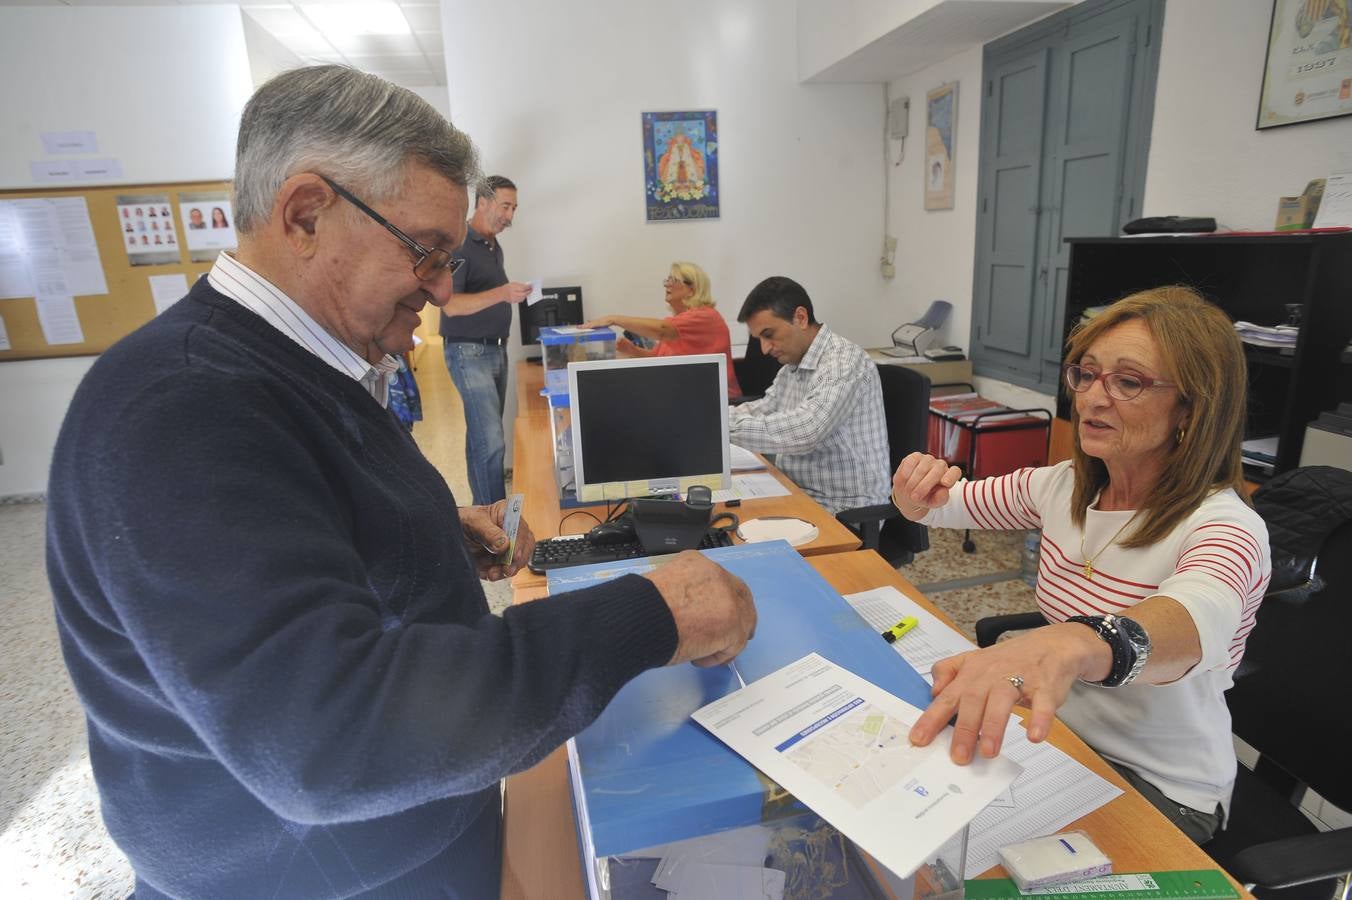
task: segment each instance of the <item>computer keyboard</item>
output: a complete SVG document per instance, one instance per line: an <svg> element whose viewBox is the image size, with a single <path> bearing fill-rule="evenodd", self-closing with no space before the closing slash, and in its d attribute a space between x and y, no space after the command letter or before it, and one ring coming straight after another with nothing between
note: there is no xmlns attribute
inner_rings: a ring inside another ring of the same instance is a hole
<svg viewBox="0 0 1352 900"><path fill-rule="evenodd" d="M533 572L542 573L555 569L588 564L619 561L649 555L637 541L602 544L593 543L585 533L537 541L528 565ZM719 529L705 532L698 549L710 549L733 544L731 536L727 530Z"/></svg>

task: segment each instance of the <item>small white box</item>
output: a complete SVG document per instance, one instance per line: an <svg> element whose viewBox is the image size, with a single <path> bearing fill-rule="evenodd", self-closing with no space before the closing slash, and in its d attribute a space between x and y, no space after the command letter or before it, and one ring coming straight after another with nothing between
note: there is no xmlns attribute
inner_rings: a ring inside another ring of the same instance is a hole
<svg viewBox="0 0 1352 900"><path fill-rule="evenodd" d="M1033 891L1049 885L1080 881L1112 873L1112 863L1083 831L1072 831L1030 840L1000 848L999 854L1006 869L1021 891Z"/></svg>

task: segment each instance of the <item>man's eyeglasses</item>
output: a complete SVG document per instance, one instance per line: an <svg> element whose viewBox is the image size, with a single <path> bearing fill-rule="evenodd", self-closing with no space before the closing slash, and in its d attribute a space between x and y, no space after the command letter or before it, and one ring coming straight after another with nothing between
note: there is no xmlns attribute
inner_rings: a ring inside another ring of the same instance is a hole
<svg viewBox="0 0 1352 900"><path fill-rule="evenodd" d="M452 257L449 251L439 248L426 248L387 220L351 193L324 175L319 176L338 194L385 228L414 254L415 258L413 269L415 276L421 280L433 280L444 270L453 275L464 263L466 259Z"/></svg>
<svg viewBox="0 0 1352 900"><path fill-rule="evenodd" d="M1101 372L1093 368L1077 364L1071 364L1064 367L1064 380L1068 387L1075 392L1088 392L1096 380L1102 380L1107 394L1112 398L1125 401L1134 399L1148 389L1159 387L1177 387L1174 383L1122 372Z"/></svg>

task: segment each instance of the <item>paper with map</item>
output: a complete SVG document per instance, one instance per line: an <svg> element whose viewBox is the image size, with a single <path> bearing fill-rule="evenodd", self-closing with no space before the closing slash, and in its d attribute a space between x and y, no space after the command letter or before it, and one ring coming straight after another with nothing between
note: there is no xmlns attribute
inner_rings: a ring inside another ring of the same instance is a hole
<svg viewBox="0 0 1352 900"><path fill-rule="evenodd" d="M692 718L900 877L908 876L1015 780L1022 768L1006 758L978 759L960 768L947 755L952 734L947 729L925 748L912 747L906 735L921 711L814 652L696 711Z"/></svg>

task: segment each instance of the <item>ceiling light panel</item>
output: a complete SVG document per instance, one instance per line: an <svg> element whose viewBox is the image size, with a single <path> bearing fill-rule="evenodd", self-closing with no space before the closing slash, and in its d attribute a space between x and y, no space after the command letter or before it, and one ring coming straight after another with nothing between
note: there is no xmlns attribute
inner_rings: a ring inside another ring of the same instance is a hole
<svg viewBox="0 0 1352 900"><path fill-rule="evenodd" d="M251 18L262 28L299 56L312 56L335 53L333 46L291 5L279 6L243 6L242 11Z"/></svg>
<svg viewBox="0 0 1352 900"><path fill-rule="evenodd" d="M301 5L301 9L314 25L327 37L336 43L342 39L366 35L410 35L411 31L402 11L397 4L388 0L359 0L359 2L337 3L306 3Z"/></svg>

